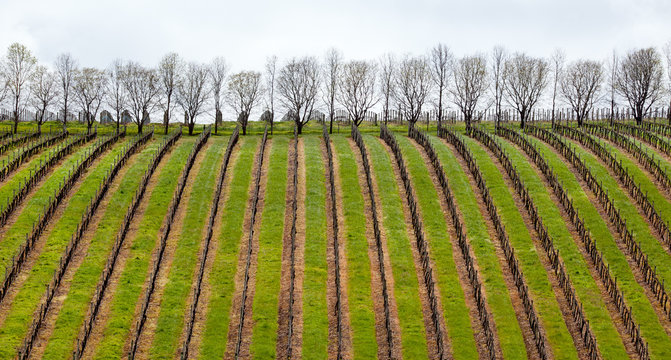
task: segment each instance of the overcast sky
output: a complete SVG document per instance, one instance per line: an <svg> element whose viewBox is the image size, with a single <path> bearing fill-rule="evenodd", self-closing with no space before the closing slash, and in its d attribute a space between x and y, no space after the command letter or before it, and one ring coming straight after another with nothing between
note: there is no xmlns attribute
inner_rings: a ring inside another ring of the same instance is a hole
<svg viewBox="0 0 671 360"><path fill-rule="evenodd" d="M549 56L554 48L564 48L569 59L582 58L606 59L615 47L621 52L635 47L660 46L671 38L671 0L564 0L396 1L354 1L346 0L325 2L312 0L257 1L155 0L0 0L0 47L4 49L11 43L18 41L28 46L42 63L51 64L59 53L70 52L84 66L106 67L114 58L134 59L148 65L155 65L163 54L174 50L188 60L206 62L215 56L224 56L234 71L250 69L262 70L266 56L276 54L282 60L293 56L312 55L321 56L330 47L340 48L348 59L373 59L386 52L422 54L438 42L446 43L457 56L488 51L498 43L513 51L524 51L537 56Z"/></svg>

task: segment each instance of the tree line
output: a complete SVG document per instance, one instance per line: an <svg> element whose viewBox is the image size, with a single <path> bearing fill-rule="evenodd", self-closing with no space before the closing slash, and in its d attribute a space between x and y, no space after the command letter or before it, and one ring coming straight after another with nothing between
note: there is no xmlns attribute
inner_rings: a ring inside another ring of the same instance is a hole
<svg viewBox="0 0 671 360"><path fill-rule="evenodd" d="M222 110L227 106L234 112L244 136L252 110L262 110L260 119L269 123L271 134L278 108L286 113L284 119L294 121L299 134L309 121L316 118L328 120L331 133L337 109L344 109L350 121L358 126L373 108L381 109L381 120L387 124L394 109L413 126L428 109L436 111L438 124L444 122L446 109L457 109L469 127L480 111L493 111L497 122L503 119L504 107L515 112L522 127L530 120L540 100L547 97L551 103L551 121L556 121L559 102L569 106L574 119L581 125L598 104L609 104L612 121L617 105L626 106L638 124L657 105L669 105L666 116L671 124L671 42L659 50L653 47L630 50L621 56L615 53L608 61L580 59L567 63L565 53L558 49L548 58L530 56L523 52L509 52L502 47L495 47L490 52L456 57L446 45L438 44L422 55L407 55L400 57L390 53L375 60L345 60L342 52L332 47L321 59L314 56L293 57L280 63L276 56L267 57L264 72L248 70L230 74L230 67L223 57L217 57L208 63L186 61L178 53L168 53L153 67L133 61L114 60L108 68L82 67L70 53L60 54L52 66L42 65L27 47L19 43L10 45L0 63L0 104L9 107L15 133L22 113L34 110L38 131L46 120L55 119L65 125L76 118L73 114L76 110L89 129L102 111L119 126L125 119L136 123L139 133L155 111L161 113L165 133L178 108L183 111L185 124L192 135L198 117L210 116L216 131L223 120Z"/></svg>

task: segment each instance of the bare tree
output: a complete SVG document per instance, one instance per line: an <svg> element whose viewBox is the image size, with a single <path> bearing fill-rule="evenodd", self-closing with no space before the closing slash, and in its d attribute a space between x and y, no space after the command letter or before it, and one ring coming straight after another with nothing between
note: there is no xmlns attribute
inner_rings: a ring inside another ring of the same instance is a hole
<svg viewBox="0 0 671 360"><path fill-rule="evenodd" d="M466 127L470 127L473 116L478 104L478 101L488 88L487 77L487 68L486 57L479 55L467 56L460 59L456 62L453 71L454 86L449 91L453 96L454 102L463 114L466 123Z"/></svg>
<svg viewBox="0 0 671 360"><path fill-rule="evenodd" d="M13 115L14 125L13 132L16 133L18 128L19 115L28 98L26 92L29 91L29 82L33 75L37 61L28 48L20 43L12 43L9 47L4 61L2 65L5 76L7 80L8 90L13 106Z"/></svg>
<svg viewBox="0 0 671 360"><path fill-rule="evenodd" d="M380 74L380 93L382 102L383 120L385 125L388 123L390 110L395 88L396 66L396 60L393 54L385 54L380 60L379 64Z"/></svg>
<svg viewBox="0 0 671 360"><path fill-rule="evenodd" d="M438 119L439 127L442 122L443 112L443 102L444 94L446 93L451 71L452 64L454 60L450 49L444 44L438 44L431 50L430 57L430 63L432 78L436 87L437 93L437 105Z"/></svg>
<svg viewBox="0 0 671 360"><path fill-rule="evenodd" d="M130 112L138 128L138 132L142 133L143 129L143 125L146 118L145 115L151 113L157 104L157 99L161 90L160 85L160 80L155 70L144 67L138 63L130 62L125 65L125 72L123 77L124 87L128 95L128 103L130 108Z"/></svg>
<svg viewBox="0 0 671 360"><path fill-rule="evenodd" d="M207 85L208 75L208 69L206 65L191 62L187 66L183 77L176 89L176 100L185 112L188 122L189 135L193 135L196 117L205 111L204 105L210 93L210 89Z"/></svg>
<svg viewBox="0 0 671 360"><path fill-rule="evenodd" d="M335 107L338 95L338 82L343 64L343 56L341 52L334 48L330 48L325 55L324 68L324 86L325 88L323 93L324 99L328 109L329 123L329 133L332 133L335 114Z"/></svg>
<svg viewBox="0 0 671 360"><path fill-rule="evenodd" d="M270 124L270 130L271 136L273 133L275 110L274 106L275 100L276 71L277 65L277 56L274 55L267 58L265 67L266 75L266 85L268 100L267 98L268 104L267 105L268 111L265 115L266 119Z"/></svg>
<svg viewBox="0 0 671 360"><path fill-rule="evenodd" d="M620 60L615 82L617 92L626 99L633 113L637 124L641 124L643 118L654 104L661 99L664 90L662 81L663 73L663 69L661 57L657 51L653 48L648 48L631 51Z"/></svg>
<svg viewBox="0 0 671 360"><path fill-rule="evenodd" d="M105 95L105 90L107 79L106 73L101 70L93 68L84 68L76 72L74 79L73 90L75 99L82 110L87 123L87 129L90 130Z"/></svg>
<svg viewBox="0 0 671 360"><path fill-rule="evenodd" d="M163 105L164 114L163 112L164 135L168 133L168 129L173 107L172 99L177 87L180 85L181 74L184 70L184 63L177 53L167 53L161 60L158 67L158 83L155 85L160 89L165 102Z"/></svg>
<svg viewBox="0 0 671 360"><path fill-rule="evenodd" d="M412 127L418 121L421 115L423 107L430 93L432 86L432 78L429 64L426 58L422 57L406 57L399 65L395 81L395 98L404 116Z"/></svg>
<svg viewBox="0 0 671 360"><path fill-rule="evenodd" d="M365 118L366 113L379 101L375 93L376 67L374 63L363 61L351 61L344 64L338 82L338 91L337 98L340 104L345 107L354 124L358 127Z"/></svg>
<svg viewBox="0 0 671 360"><path fill-rule="evenodd" d="M106 97L108 105L113 108L116 113L116 130L119 131L121 117L127 102L127 93L124 84L124 76L125 74L123 62L119 59L115 60L107 71L108 78L107 85Z"/></svg>
<svg viewBox="0 0 671 360"><path fill-rule="evenodd" d="M209 67L209 71L211 82L211 89L214 101L215 119L214 123L215 127L215 135L218 131L218 126L223 122L221 108L225 93L224 89L226 77L228 73L228 65L223 57L215 57Z"/></svg>
<svg viewBox="0 0 671 360"><path fill-rule="evenodd" d="M32 103L36 111L36 120L38 127L38 132L41 132L41 126L46 120L45 116L49 108L56 102L58 95L58 81L56 75L48 70L46 67L37 65L34 75L30 85L32 97Z"/></svg>
<svg viewBox="0 0 671 360"><path fill-rule="evenodd" d="M671 40L664 45L664 52L666 60L667 71L669 92L671 95ZM669 101L669 105L667 111L667 119L670 125L671 123L671 97L670 95Z"/></svg>
<svg viewBox="0 0 671 360"><path fill-rule="evenodd" d="M261 82L261 73L252 71L245 71L234 74L230 77L228 82L227 101L230 106L238 113L238 120L243 131L243 135L246 135L246 130L250 114L256 104L263 94L263 88Z"/></svg>
<svg viewBox="0 0 671 360"><path fill-rule="evenodd" d="M502 115L502 103L504 95L504 85L503 70L507 55L507 54L504 48L500 46L496 46L492 51L491 58L491 74L492 80L491 80L495 111L495 120L497 127L500 122Z"/></svg>
<svg viewBox="0 0 671 360"><path fill-rule="evenodd" d="M573 109L579 126L582 126L583 122L588 116L599 96L603 79L603 65L599 62L588 60L580 60L570 64L562 76L560 84L560 89L563 96Z"/></svg>
<svg viewBox="0 0 671 360"><path fill-rule="evenodd" d="M69 53L65 53L58 56L55 63L57 73L60 79L61 92L61 98L63 105L62 109L63 113L63 130L66 130L70 96L72 92L72 88L74 81L75 72L77 71L78 65L75 59Z"/></svg>
<svg viewBox="0 0 671 360"><path fill-rule="evenodd" d="M6 97L8 92L9 87L8 84L8 80L3 68L0 62L0 105L2 104Z"/></svg>
<svg viewBox="0 0 671 360"><path fill-rule="evenodd" d="M317 59L313 57L293 58L281 68L278 75L277 84L277 90L281 97L282 104L289 112L292 116L296 126L298 134L301 134L303 126L308 123L312 116L314 107L319 90L319 65Z"/></svg>
<svg viewBox="0 0 671 360"><path fill-rule="evenodd" d="M564 51L560 49L556 49L553 53L551 57L551 61L553 69L553 84L552 107L551 121L553 125L555 121L556 98L557 96L558 85L562 78L564 67L565 59L566 57Z"/></svg>
<svg viewBox="0 0 671 360"><path fill-rule="evenodd" d="M504 69L504 86L509 104L514 107L519 114L521 122L520 126L523 128L547 84L549 66L546 60L539 58L533 58L521 53L517 53L505 61Z"/></svg>
<svg viewBox="0 0 671 360"><path fill-rule="evenodd" d="M619 58L615 50L613 52L611 61L609 63L609 68L610 74L609 78L610 102L610 123L612 127L615 118L616 96L617 92L616 89L617 73L619 66Z"/></svg>

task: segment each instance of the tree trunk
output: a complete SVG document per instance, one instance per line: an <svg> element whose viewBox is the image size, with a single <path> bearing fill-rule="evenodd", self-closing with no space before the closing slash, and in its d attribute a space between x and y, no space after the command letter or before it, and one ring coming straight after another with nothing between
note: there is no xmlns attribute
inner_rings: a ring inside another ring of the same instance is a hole
<svg viewBox="0 0 671 360"><path fill-rule="evenodd" d="M333 111L330 111L329 116L330 119L329 134L332 134L333 127L334 115Z"/></svg>
<svg viewBox="0 0 671 360"><path fill-rule="evenodd" d="M143 122L141 122L143 121L139 122L137 126L138 126L138 134L142 134L143 132Z"/></svg>
<svg viewBox="0 0 671 360"><path fill-rule="evenodd" d="M168 96L167 102L167 106L166 110L164 114L164 134L168 135L169 119L170 100L170 96Z"/></svg>
<svg viewBox="0 0 671 360"><path fill-rule="evenodd" d="M188 124L189 134L190 136L193 135L193 131L195 126L195 122L193 118L189 120L189 126Z"/></svg>
<svg viewBox="0 0 671 360"><path fill-rule="evenodd" d="M246 135L246 127L248 126L244 125L241 125L242 129L243 135Z"/></svg>
<svg viewBox="0 0 671 360"><path fill-rule="evenodd" d="M299 135L302 134L302 129L304 125L301 121L298 121L296 124L297 128L297 132Z"/></svg>

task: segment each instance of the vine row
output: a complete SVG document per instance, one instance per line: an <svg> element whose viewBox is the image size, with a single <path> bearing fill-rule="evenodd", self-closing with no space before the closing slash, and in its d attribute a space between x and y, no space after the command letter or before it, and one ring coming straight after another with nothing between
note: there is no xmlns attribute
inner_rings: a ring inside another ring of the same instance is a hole
<svg viewBox="0 0 671 360"><path fill-rule="evenodd" d="M352 124L351 131L352 138L359 149L362 159L362 166L365 174L371 208L371 214L373 225L373 229L377 252L377 256L382 292L384 311L385 330L387 343L387 358L392 359L393 335L391 324L390 304L389 291L387 285L386 273L384 263L384 254L382 246L380 226L379 224L372 179L367 153L363 139L356 125Z"/></svg>
<svg viewBox="0 0 671 360"><path fill-rule="evenodd" d="M206 235L204 241L203 250L201 256L201 261L197 277L195 289L193 296L192 304L189 311L187 323L186 335L180 353L181 359L189 359L189 347L192 336L201 289L206 264L209 252L210 241L213 236L213 230L215 221L218 215L219 204L224 184L226 174L230 160L232 151L239 138L239 126L236 127L229 139L217 181L217 185L212 202Z"/></svg>
<svg viewBox="0 0 671 360"><path fill-rule="evenodd" d="M640 358L647 358L647 345L640 336L640 328L635 322L631 309L626 303L622 292L611 274L609 265L604 261L602 252L598 248L578 211L573 205L573 200L569 197L549 165L535 146L527 139L516 131L503 127L497 127L497 134L520 146L534 162L544 175L574 226L584 247L584 248L597 272L601 281L616 307L626 330Z"/></svg>
<svg viewBox="0 0 671 360"><path fill-rule="evenodd" d="M480 192L485 205L492 221L509 269L511 273L523 305L531 331L533 335L536 348L541 359L547 359L546 340L542 332L539 318L525 281L523 273L520 267L519 262L515 254L515 250L511 243L492 197L488 186L482 174L476 161L462 139L456 133L444 127L439 127L438 131L438 135L454 146L456 150L466 163L471 173Z"/></svg>
<svg viewBox="0 0 671 360"><path fill-rule="evenodd" d="M122 247L131 224L139 205L145 194L147 186L159 163L168 151L181 136L182 132L180 127L174 131L171 135L164 139L158 150L153 156L142 178L129 207L128 208L109 255L96 287L96 291L93 296L89 305L89 309L84 322L81 327L73 353L73 359L81 359L100 309L101 304L115 267L119 253ZM152 126L151 133L153 137L154 130Z"/></svg>

